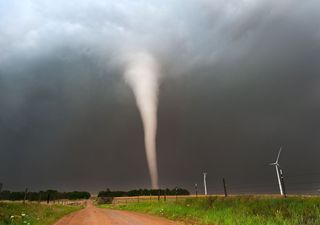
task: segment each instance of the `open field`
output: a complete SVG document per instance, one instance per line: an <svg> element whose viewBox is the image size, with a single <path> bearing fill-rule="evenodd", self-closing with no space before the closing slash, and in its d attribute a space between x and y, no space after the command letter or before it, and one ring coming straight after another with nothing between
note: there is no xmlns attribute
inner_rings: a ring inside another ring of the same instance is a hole
<svg viewBox="0 0 320 225"><path fill-rule="evenodd" d="M20 202L0 202L0 225L6 225L10 224L11 225L23 224L38 225L49 225L58 219L74 211L78 210L82 208L80 205L76 206L69 206L56 204L50 205L34 203L26 203L24 204Z"/></svg>
<svg viewBox="0 0 320 225"><path fill-rule="evenodd" d="M158 201L154 200L146 201L132 201L125 204L102 205L101 207L137 211L162 216L170 219L183 221L188 223L197 224L232 225L320 225L320 197L305 197L291 196L287 198L282 198L274 196L232 196L227 198L219 196L211 196L206 198L182 198L177 201Z"/></svg>

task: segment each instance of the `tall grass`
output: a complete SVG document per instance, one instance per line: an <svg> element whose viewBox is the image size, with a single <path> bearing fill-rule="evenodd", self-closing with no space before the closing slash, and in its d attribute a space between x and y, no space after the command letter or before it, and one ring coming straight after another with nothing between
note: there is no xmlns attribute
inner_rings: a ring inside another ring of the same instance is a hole
<svg viewBox="0 0 320 225"><path fill-rule="evenodd" d="M58 219L63 216L81 208L80 206L74 206L52 205L46 205L34 203L26 203L26 204L15 202L0 202L0 225L16 225L20 224L29 225L47 225L51 224Z"/></svg>
<svg viewBox="0 0 320 225"><path fill-rule="evenodd" d="M112 206L115 208L120 209L138 211L163 216L171 219L184 221L193 224L235 225L320 225L320 198L316 197L295 197L281 198L269 196L242 196L238 197L217 197L181 199L177 202L149 202L131 203L126 205Z"/></svg>

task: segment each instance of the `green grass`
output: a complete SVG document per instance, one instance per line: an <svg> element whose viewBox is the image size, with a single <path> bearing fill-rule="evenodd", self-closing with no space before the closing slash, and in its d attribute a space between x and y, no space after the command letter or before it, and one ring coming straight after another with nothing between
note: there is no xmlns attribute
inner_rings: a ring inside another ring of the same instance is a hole
<svg viewBox="0 0 320 225"><path fill-rule="evenodd" d="M74 206L52 205L46 205L35 203L26 203L26 204L15 202L0 202L0 225L16 225L21 224L28 225L50 225L63 216L72 212L80 209L80 206Z"/></svg>
<svg viewBox="0 0 320 225"><path fill-rule="evenodd" d="M269 196L239 196L237 197L219 197L197 198L181 199L177 202L165 202L161 201L133 203L115 206L107 205L103 205L100 207L137 211L162 216L170 219L183 221L190 224L238 225L320 225L320 197L296 197L280 198Z"/></svg>

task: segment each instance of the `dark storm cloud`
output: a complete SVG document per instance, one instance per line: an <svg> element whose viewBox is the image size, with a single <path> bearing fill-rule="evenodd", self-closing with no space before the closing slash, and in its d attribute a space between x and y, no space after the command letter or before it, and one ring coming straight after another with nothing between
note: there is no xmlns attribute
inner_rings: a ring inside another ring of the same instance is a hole
<svg viewBox="0 0 320 225"><path fill-rule="evenodd" d="M225 175L234 191L277 191L274 169L266 165L274 159L279 145L285 145L281 162L288 176L289 191L314 191L320 186L319 177L311 177L311 172L318 172L320 121L320 94L319 90L320 52L319 1L313 1L178 1L0 1L0 179L10 188L21 189L27 185L33 188L85 188L95 191L107 187L116 188L129 188L149 185L143 142L143 131L139 115L131 92L123 81L123 67L121 57L125 52L143 49L154 55L159 62L163 75L160 91L158 141L160 184L164 186L182 185L191 188L195 182L201 183L201 173L206 169L211 192L220 191L220 179ZM297 176L303 173L307 176Z"/></svg>

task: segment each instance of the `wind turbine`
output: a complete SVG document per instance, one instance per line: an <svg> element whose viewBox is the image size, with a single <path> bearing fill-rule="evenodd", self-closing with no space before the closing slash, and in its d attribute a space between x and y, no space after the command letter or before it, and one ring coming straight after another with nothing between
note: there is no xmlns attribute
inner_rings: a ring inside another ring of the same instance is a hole
<svg viewBox="0 0 320 225"><path fill-rule="evenodd" d="M281 178L280 176L282 176L282 171L280 166L279 161L280 154L282 150L282 147L280 147L277 157L276 162L272 163L271 163L268 165L275 166L277 176L279 185L280 193L281 195L285 195L284 194Z"/></svg>
<svg viewBox="0 0 320 225"><path fill-rule="evenodd" d="M203 173L204 179L204 187L205 195L207 195L207 190L206 177L207 173L205 172Z"/></svg>

